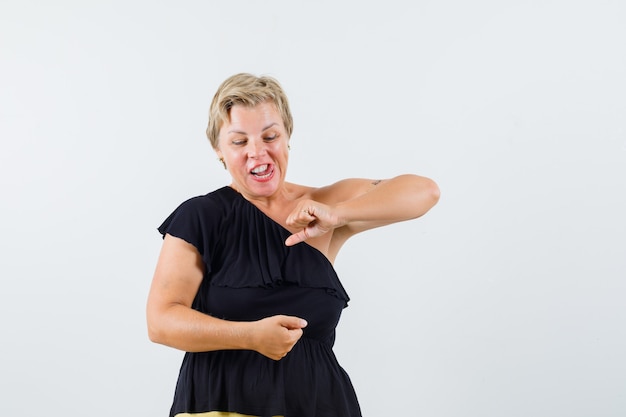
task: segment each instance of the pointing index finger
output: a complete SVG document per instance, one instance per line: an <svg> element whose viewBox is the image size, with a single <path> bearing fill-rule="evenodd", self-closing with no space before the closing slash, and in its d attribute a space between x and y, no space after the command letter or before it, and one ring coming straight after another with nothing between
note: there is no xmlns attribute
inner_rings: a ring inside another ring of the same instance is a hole
<svg viewBox="0 0 626 417"><path fill-rule="evenodd" d="M306 229L304 229L299 232L295 233L291 235L286 239L285 244L287 246L292 246L305 240L309 238L308 233L307 235Z"/></svg>

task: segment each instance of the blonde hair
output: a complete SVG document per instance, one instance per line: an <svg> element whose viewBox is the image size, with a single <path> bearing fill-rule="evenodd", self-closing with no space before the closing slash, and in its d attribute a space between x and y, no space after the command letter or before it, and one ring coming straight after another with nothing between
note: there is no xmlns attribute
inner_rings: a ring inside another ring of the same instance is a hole
<svg viewBox="0 0 626 417"><path fill-rule="evenodd" d="M267 101L273 102L281 116L285 129L290 138L293 130L293 121L286 96L281 86L276 79L268 76L262 76L258 77L247 73L239 73L228 78L221 84L212 100L209 112L209 120L206 134L213 148L218 148L219 132L223 124L230 120L230 111L232 107L239 104L251 107Z"/></svg>

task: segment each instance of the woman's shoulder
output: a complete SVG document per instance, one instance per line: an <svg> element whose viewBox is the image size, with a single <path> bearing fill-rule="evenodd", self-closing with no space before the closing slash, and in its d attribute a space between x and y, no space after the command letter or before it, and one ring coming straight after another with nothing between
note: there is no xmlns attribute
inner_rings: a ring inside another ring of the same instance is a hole
<svg viewBox="0 0 626 417"><path fill-rule="evenodd" d="M188 198L178 205L176 211L198 212L213 211L221 209L228 209L236 198L236 193L229 187L226 186L201 195L198 195Z"/></svg>

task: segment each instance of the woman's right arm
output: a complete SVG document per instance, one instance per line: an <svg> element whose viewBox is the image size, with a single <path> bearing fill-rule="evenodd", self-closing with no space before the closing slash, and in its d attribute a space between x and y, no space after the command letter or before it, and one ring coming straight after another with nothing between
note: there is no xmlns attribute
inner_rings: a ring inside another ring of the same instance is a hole
<svg viewBox="0 0 626 417"><path fill-rule="evenodd" d="M203 278L203 266L201 257L196 248L182 239L166 234L158 261L147 301L147 316L148 334L151 341L189 352L237 349L254 350L274 360L278 360L285 356L300 338L307 323L303 319L287 316L274 316L251 322L238 322L222 320L194 310L191 306Z"/></svg>

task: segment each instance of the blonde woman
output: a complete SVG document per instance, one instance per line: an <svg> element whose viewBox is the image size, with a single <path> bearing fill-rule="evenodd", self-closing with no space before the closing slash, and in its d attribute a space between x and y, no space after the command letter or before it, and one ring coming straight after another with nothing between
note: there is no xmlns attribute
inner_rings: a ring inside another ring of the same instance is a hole
<svg viewBox="0 0 626 417"><path fill-rule="evenodd" d="M373 228L420 217L435 205L439 197L439 189L433 181L425 177L409 174L381 180L347 178L322 188L286 182L293 121L284 91L275 79L239 73L222 82L211 104L207 135L219 159L233 179L230 184L182 203L158 228L164 239L147 302L147 324L151 340L186 352L180 371L170 416L353 417L361 415L357 398L349 378L337 361L332 350L336 326L349 299L332 265L342 245L353 235Z"/></svg>

